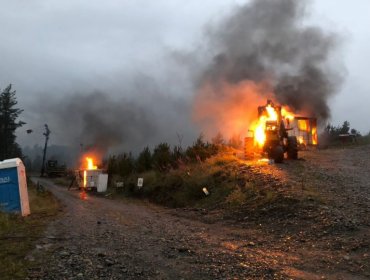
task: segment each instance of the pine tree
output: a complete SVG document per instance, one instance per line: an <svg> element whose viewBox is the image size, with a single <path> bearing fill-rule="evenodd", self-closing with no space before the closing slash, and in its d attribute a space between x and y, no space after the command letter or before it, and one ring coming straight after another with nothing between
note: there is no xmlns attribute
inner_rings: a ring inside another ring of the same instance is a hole
<svg viewBox="0 0 370 280"><path fill-rule="evenodd" d="M16 91L12 91L12 86L11 84L3 90L0 95L0 161L9 158L18 157L22 156L21 148L16 142L16 137L15 132L17 128L21 127L25 123L21 121L16 120L23 111L24 110L15 107L18 103L16 99Z"/></svg>
<svg viewBox="0 0 370 280"><path fill-rule="evenodd" d="M151 169L152 165L152 156L149 147L145 147L141 153L139 155L136 161L136 167L138 172L143 172Z"/></svg>

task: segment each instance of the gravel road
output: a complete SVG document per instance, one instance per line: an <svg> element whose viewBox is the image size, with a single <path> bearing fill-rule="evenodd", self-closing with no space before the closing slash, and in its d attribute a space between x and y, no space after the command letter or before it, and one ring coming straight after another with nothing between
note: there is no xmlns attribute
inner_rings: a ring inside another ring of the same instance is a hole
<svg viewBox="0 0 370 280"><path fill-rule="evenodd" d="M207 211L200 209L167 209L147 203L131 200L116 200L68 190L45 179L35 178L58 198L63 205L63 211L50 225L34 251L27 258L39 261L30 271L28 279L369 279L369 217L370 195L370 146L351 149L304 152L302 156L305 160L278 165L267 165L259 167L268 175L280 176L287 189L309 185L319 192L324 202L320 203L315 202L311 208L305 208L302 215L291 213L266 218L266 212L247 220L248 212L238 214L233 218L216 211Z"/></svg>

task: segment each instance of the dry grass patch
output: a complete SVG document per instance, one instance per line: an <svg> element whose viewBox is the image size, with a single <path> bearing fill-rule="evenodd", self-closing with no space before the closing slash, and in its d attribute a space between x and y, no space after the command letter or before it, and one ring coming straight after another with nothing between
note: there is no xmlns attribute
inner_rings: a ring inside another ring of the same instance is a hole
<svg viewBox="0 0 370 280"><path fill-rule="evenodd" d="M34 248L37 241L41 236L46 226L57 214L59 209L59 202L54 198L50 192L47 191L37 192L35 185L29 182L28 187L29 198L31 210L31 215L27 217L23 217L14 214L0 213L0 279L25 279L27 268L31 265L25 258L30 251Z"/></svg>

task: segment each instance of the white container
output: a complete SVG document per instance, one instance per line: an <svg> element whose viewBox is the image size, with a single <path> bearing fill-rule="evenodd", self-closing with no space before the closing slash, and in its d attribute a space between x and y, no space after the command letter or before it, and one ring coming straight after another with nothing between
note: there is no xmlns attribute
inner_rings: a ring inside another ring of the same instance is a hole
<svg viewBox="0 0 370 280"><path fill-rule="evenodd" d="M20 212L22 216L26 216L30 214L29 200L28 195L27 187L26 172L25 167L22 161L18 157L13 159L8 159L0 162L0 205L1 211L10 212Z"/></svg>
<svg viewBox="0 0 370 280"><path fill-rule="evenodd" d="M99 192L106 192L107 188L108 176L108 174L100 174L98 175L97 192L101 193Z"/></svg>
<svg viewBox="0 0 370 280"><path fill-rule="evenodd" d="M103 170L97 169L93 170L86 170L86 184L85 188L89 189L96 188L97 188L98 183L98 179L99 175L103 172L101 171Z"/></svg>

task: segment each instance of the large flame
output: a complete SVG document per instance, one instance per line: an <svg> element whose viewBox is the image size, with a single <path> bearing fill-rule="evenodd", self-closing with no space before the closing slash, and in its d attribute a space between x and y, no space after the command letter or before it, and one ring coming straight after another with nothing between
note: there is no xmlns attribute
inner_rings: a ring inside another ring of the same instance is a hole
<svg viewBox="0 0 370 280"><path fill-rule="evenodd" d="M89 157L86 157L87 165L87 170L94 170L98 168L96 167L98 166L94 165L94 161L93 158Z"/></svg>
<svg viewBox="0 0 370 280"><path fill-rule="evenodd" d="M87 170L96 170L98 166L94 165L94 161L93 158L89 157L84 158L86 159L86 164L87 162L86 168L83 173L83 182L84 188L86 188L87 182Z"/></svg>
<svg viewBox="0 0 370 280"><path fill-rule="evenodd" d="M282 107L281 112L283 118L287 120L292 121L295 117L295 115L289 111L290 110L286 107Z"/></svg>
<svg viewBox="0 0 370 280"><path fill-rule="evenodd" d="M254 130L254 136L255 144L261 148L264 144L266 140L266 123L270 121L279 121L279 112L277 112L275 107L271 106L271 104L269 104L265 107L266 111L266 114L261 115L256 123L252 127L253 132ZM294 119L294 114L290 112L289 112L288 108L283 107L282 109L281 107L281 115L282 119L286 121L289 125L290 121Z"/></svg>
<svg viewBox="0 0 370 280"><path fill-rule="evenodd" d="M225 139L229 139L234 136L239 135L243 136L248 134L248 130L252 129L251 126L256 117L256 110L259 105L265 103L267 98L272 98L273 94L266 89L262 84L255 83L251 81L246 81L236 84L231 84L224 82L220 82L219 87L214 87L214 85L209 83L203 84L198 93L194 99L193 116L193 120L201 126L206 138L210 139L215 136L217 132L221 132Z"/></svg>
<svg viewBox="0 0 370 280"><path fill-rule="evenodd" d="M317 137L316 124L311 125L311 119L306 123L296 123L300 120L295 118L307 112L303 111L295 111L284 103L282 108L281 106L274 107L273 103L266 105L265 113L256 118L256 109L267 100L271 100L277 104L279 103L273 91L268 83L259 83L251 81L245 81L235 84L231 84L225 81L219 81L216 86L212 83L205 81L194 98L193 119L202 126L202 130L207 138L211 138L219 131L225 138L230 138L234 136L250 136L249 132L253 132L254 145L261 147L265 144L266 138L266 128L272 128L273 124L269 124L270 127L266 127L266 123L276 121L283 121L286 128L295 132L298 130L303 131L307 134L312 134L312 144L317 144ZM275 129L279 129L280 123L276 123ZM309 136L305 138L311 139Z"/></svg>
<svg viewBox="0 0 370 280"><path fill-rule="evenodd" d="M317 145L318 142L317 137L317 129L318 128L314 127L312 129L312 143L313 145Z"/></svg>
<svg viewBox="0 0 370 280"><path fill-rule="evenodd" d="M259 147L263 146L266 140L266 133L265 135L266 123L268 121L277 121L278 117L278 115L274 107L272 107L269 103L266 107L266 109L267 115L262 115L257 122L254 129L254 138L256 143Z"/></svg>

